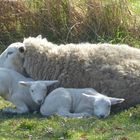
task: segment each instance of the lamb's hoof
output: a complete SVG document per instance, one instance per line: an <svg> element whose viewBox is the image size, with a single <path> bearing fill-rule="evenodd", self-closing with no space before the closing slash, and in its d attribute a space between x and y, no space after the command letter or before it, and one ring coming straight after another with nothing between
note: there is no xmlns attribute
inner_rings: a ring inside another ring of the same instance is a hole
<svg viewBox="0 0 140 140"><path fill-rule="evenodd" d="M34 111L33 114L37 114L38 112L39 111Z"/></svg>
<svg viewBox="0 0 140 140"><path fill-rule="evenodd" d="M17 112L11 108L5 108L0 110L2 113L11 114L17 114Z"/></svg>

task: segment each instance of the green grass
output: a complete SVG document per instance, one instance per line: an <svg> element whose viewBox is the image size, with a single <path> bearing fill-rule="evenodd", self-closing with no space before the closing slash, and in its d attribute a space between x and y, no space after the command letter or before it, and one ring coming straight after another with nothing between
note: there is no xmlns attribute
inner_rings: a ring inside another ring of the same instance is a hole
<svg viewBox="0 0 140 140"><path fill-rule="evenodd" d="M108 118L104 119L97 119L96 117L88 118L83 118L79 119L73 118L66 118L57 116L53 116L48 118L44 117L39 114L34 114L16 115L6 114L0 113L0 140L17 140L15 139L19 140L23 139L26 140L45 140L52 139L56 140L60 139L81 140L139 140L140 134L140 106L135 107L116 114L111 114ZM1 99L0 102L1 107L9 106L10 104Z"/></svg>

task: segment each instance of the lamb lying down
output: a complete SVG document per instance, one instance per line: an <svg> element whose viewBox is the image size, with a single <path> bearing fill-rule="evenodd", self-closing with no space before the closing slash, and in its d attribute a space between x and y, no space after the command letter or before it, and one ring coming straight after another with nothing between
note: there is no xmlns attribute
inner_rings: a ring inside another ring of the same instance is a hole
<svg viewBox="0 0 140 140"><path fill-rule="evenodd" d="M4 68L0 68L0 96L14 104L16 106L15 110L14 108L6 108L2 109L3 112L8 113L26 113L30 111L35 111L39 110L40 106L41 103L43 102L47 92L47 86L51 85L59 81L56 80L52 81L34 81L33 79L24 77L24 76L15 71L8 69Z"/></svg>
<svg viewBox="0 0 140 140"><path fill-rule="evenodd" d="M104 118L108 116L110 113L111 105L117 104L123 102L124 100L125 99L118 98L114 98L108 97L99 93L98 92L91 88L73 89L75 88L58 88L54 90L46 97L46 98L43 104L40 109L41 114L46 116L50 116L51 115L56 114L67 117L90 117L94 115L100 118Z"/></svg>

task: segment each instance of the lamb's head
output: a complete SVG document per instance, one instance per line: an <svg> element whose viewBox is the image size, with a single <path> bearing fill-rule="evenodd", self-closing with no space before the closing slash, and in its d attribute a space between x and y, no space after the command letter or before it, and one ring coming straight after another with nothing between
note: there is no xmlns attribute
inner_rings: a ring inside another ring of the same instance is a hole
<svg viewBox="0 0 140 140"><path fill-rule="evenodd" d="M41 104L42 104L46 96L47 92L48 85L49 86L53 84L58 83L58 82L59 81L55 80L50 81L52 80L48 81L21 81L18 83L24 86L29 87L29 91L34 102L40 105Z"/></svg>
<svg viewBox="0 0 140 140"><path fill-rule="evenodd" d="M24 53L26 51L25 46L23 43L17 42L15 43L13 43L7 47L7 48L0 56L0 67L4 67L7 68L12 69L21 73L24 71L23 69Z"/></svg>
<svg viewBox="0 0 140 140"><path fill-rule="evenodd" d="M94 115L98 117L99 118L105 118L110 114L111 106L112 105L114 105L120 103L124 101L124 99L120 98L114 98L105 96L100 94L98 95L99 94L95 95L86 95L85 93L85 96L87 96L92 99L93 107L93 109Z"/></svg>

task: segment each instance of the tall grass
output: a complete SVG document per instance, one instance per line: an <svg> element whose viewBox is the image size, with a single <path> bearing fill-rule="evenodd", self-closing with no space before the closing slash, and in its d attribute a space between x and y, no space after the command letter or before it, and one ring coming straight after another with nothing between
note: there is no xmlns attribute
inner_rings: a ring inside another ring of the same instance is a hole
<svg viewBox="0 0 140 140"><path fill-rule="evenodd" d="M1 8L0 9L0 40L1 44L8 44L19 39L20 38L22 34L21 29L22 19L22 15L26 13L26 8L24 4L20 2L12 1L5 1L1 0L0 3Z"/></svg>
<svg viewBox="0 0 140 140"><path fill-rule="evenodd" d="M34 36L41 34L46 37L51 41L58 43L79 42L102 42L123 43L127 43L131 45L135 45L133 42L135 37L138 40L140 37L139 26L140 26L138 17L136 14L134 2L126 0L81 0L77 1L73 0L39 0L41 1L35 0L18 0L12 1L4 0L0 0L1 9L0 10L0 43L7 45L13 42L18 41L23 39L23 37Z"/></svg>

